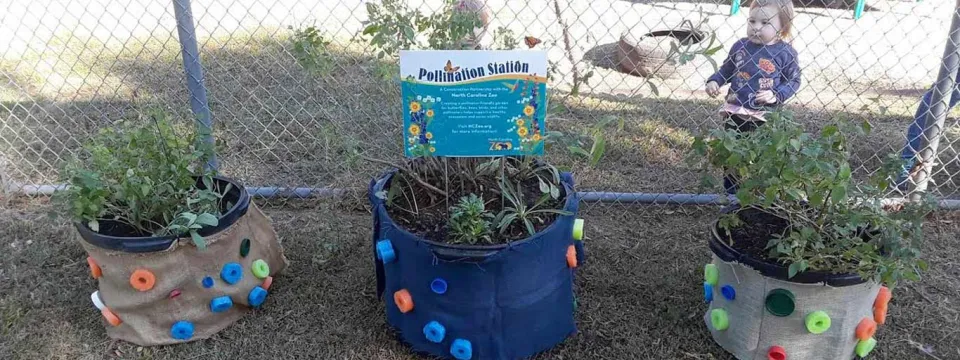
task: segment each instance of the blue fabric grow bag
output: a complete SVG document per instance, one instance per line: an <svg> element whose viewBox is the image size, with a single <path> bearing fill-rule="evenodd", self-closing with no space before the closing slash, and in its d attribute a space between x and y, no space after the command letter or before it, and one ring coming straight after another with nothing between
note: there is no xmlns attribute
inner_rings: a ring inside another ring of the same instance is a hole
<svg viewBox="0 0 960 360"><path fill-rule="evenodd" d="M398 226L388 215L384 201L375 194L384 189L396 171L391 171L370 182L369 196L373 209L374 227L372 248L376 271L378 297L384 296L388 324L398 330L400 337L416 351L446 358L499 359L524 358L549 349L575 333L573 280L576 268L568 267L566 256L568 246L575 245L578 266L583 266L584 254L582 241L575 241L572 234L579 203L571 173L563 173L561 179L566 195L565 209L573 214L559 217L548 228L532 237L507 244L487 246L468 246L437 243L420 238ZM414 305L411 311L402 313L394 301L395 292L404 289L408 292ZM395 258L385 264L377 255L377 242L385 239L390 241ZM434 291L431 287L437 278L446 283L445 291ZM455 356L463 343L468 340L470 347L469 358L462 352ZM443 326L442 339L437 343L427 337L437 340L436 324Z"/></svg>

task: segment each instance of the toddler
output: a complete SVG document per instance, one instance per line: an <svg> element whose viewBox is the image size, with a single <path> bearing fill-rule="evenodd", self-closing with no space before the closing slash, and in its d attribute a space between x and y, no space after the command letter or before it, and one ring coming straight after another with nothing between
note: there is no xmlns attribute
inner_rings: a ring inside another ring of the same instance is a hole
<svg viewBox="0 0 960 360"><path fill-rule="evenodd" d="M720 87L726 84L730 84L725 103L719 112L724 116L725 128L743 132L753 131L765 122L764 116L769 109L782 103L794 95L800 85L800 70L795 49L788 43L794 15L792 0L754 0L749 11L747 36L734 43L718 72L709 77L706 86L706 91L710 96L715 97L720 94ZM724 178L724 187L728 194L736 194L736 179L727 173Z"/></svg>

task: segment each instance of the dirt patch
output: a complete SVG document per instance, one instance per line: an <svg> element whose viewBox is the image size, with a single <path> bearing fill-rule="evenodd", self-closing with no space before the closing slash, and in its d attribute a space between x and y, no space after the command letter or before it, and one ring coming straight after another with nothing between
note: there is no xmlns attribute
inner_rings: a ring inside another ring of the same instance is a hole
<svg viewBox="0 0 960 360"><path fill-rule="evenodd" d="M776 259L769 259L769 251L766 250L767 242L775 235L784 235L788 230L789 224L787 220L770 213L758 209L748 208L742 210L737 213L738 218L742 221L741 225L730 229L728 239L732 239L733 243L732 247L742 253L748 255L753 258L766 261L772 263L776 263ZM727 234L727 232L721 229L721 234Z"/></svg>
<svg viewBox="0 0 960 360"><path fill-rule="evenodd" d="M386 196L389 200L386 208L391 218L405 229L423 238L436 242L466 242L472 245L496 244L519 240L532 236L520 214L530 213L524 216L535 232L541 231L554 222L558 214L554 212L538 212L538 210L562 210L565 203L566 195L555 168L551 172L546 164L517 158L501 158L505 161L488 158L462 158L444 159L426 158L418 161L408 163L409 171L400 171L391 179ZM475 220L487 222L492 230L488 240L457 240L457 232L452 226L451 214L456 212L462 199L467 199L471 195L476 195L484 205L477 209L485 212ZM514 219L501 229L500 224L512 213ZM506 174L504 184L500 180L500 174ZM550 187L556 189L556 194L549 191ZM501 213L507 209L515 209Z"/></svg>

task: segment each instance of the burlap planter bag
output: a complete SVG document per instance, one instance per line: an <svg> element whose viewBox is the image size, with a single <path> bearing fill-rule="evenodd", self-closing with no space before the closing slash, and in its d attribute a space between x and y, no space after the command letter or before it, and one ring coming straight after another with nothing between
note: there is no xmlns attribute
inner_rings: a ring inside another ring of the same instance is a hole
<svg viewBox="0 0 960 360"><path fill-rule="evenodd" d="M833 274L813 272L802 272L788 279L788 268L755 259L732 248L722 240L718 222L714 222L709 243L713 260L704 267L704 296L709 305L704 317L705 323L716 343L737 358L743 360L782 360L786 359L825 360L849 359L867 356L877 343L873 335L885 319L890 294L888 289L872 281L866 281L854 274Z"/></svg>
<svg viewBox="0 0 960 360"><path fill-rule="evenodd" d="M83 224L75 224L79 240L88 255L91 274L98 280L98 289L90 298L102 314L102 320L108 336L144 346L178 343L208 338L238 320L252 307L262 306L275 275L287 267L281 244L269 218L253 202L241 184L218 176L215 181L232 183L233 187L226 197L236 203L220 220L217 227L202 229L199 233L206 241L206 249L200 251L188 237L114 237L93 232Z"/></svg>

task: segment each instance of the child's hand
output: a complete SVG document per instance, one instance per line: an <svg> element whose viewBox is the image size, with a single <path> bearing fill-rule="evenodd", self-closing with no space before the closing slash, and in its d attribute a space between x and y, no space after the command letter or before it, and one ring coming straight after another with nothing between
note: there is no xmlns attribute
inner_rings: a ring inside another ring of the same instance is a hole
<svg viewBox="0 0 960 360"><path fill-rule="evenodd" d="M706 88L705 89L708 95L712 97L717 97L720 93L719 89L719 85L715 82L711 81L706 84Z"/></svg>
<svg viewBox="0 0 960 360"><path fill-rule="evenodd" d="M773 104L777 102L777 99L774 93L770 90L764 90L757 93L755 98L757 102L768 104Z"/></svg>

